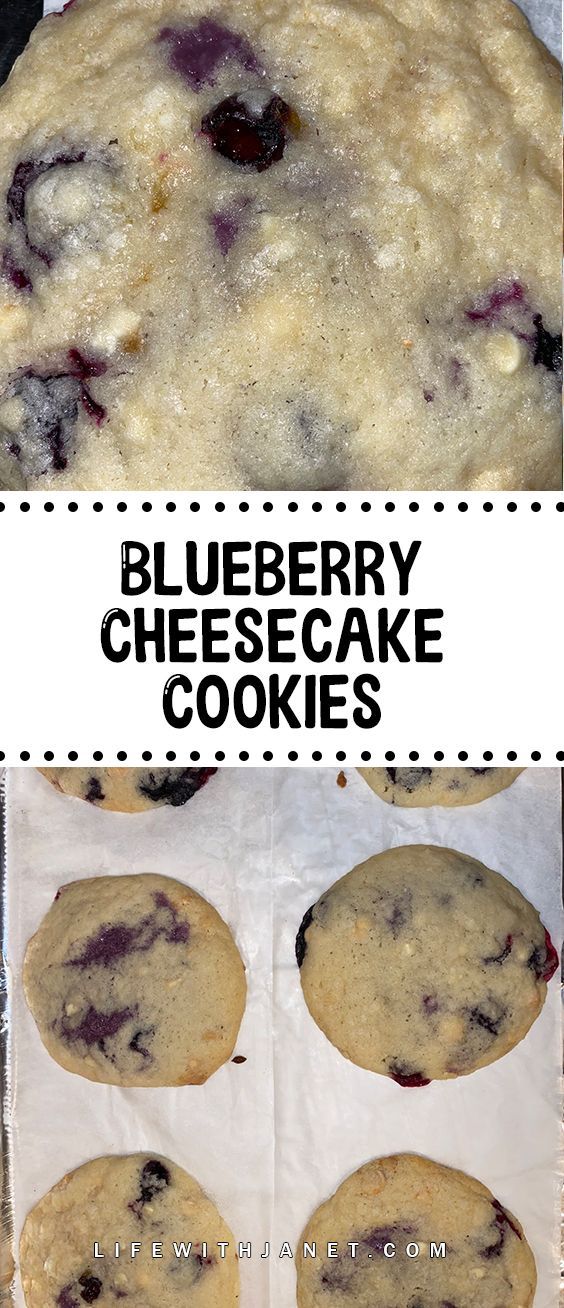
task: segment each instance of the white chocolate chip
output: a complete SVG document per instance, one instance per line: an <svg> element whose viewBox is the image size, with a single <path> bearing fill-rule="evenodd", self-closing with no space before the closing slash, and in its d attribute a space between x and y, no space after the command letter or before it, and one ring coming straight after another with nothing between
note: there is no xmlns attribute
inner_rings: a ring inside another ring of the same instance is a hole
<svg viewBox="0 0 564 1308"><path fill-rule="evenodd" d="M20 305L9 303L0 305L0 340L6 340L13 339L24 331L27 324L28 314L26 310Z"/></svg>
<svg viewBox="0 0 564 1308"><path fill-rule="evenodd" d="M263 295L255 302L253 324L255 338L270 341L290 341L298 337L300 330L299 316L296 306L287 301L281 300L279 296Z"/></svg>
<svg viewBox="0 0 564 1308"><path fill-rule="evenodd" d="M378 267L385 269L397 266L401 261L401 252L399 244L391 242L380 247L375 256L375 261Z"/></svg>
<svg viewBox="0 0 564 1308"><path fill-rule="evenodd" d="M524 345L509 331L494 332L486 338L488 355L495 369L505 375L510 375L516 372L521 366L525 357Z"/></svg>
<svg viewBox="0 0 564 1308"><path fill-rule="evenodd" d="M265 243L259 257L269 265L273 266L288 261L297 255L298 249L298 236L293 223L268 214L262 214L260 221L260 234Z"/></svg>
<svg viewBox="0 0 564 1308"><path fill-rule="evenodd" d="M98 326L92 338L92 344L96 350L111 354L115 352L124 341L138 330L141 320L140 315L126 308L118 310Z"/></svg>
<svg viewBox="0 0 564 1308"><path fill-rule="evenodd" d="M30 221L40 220L43 213L48 213L51 223L77 224L88 216L92 203L92 187L86 183L83 170L73 168L69 170L56 169L39 179L31 190L27 204Z"/></svg>
<svg viewBox="0 0 564 1308"><path fill-rule="evenodd" d="M440 1026L440 1037L450 1044L457 1044L463 1037L465 1028L463 1020L455 1015L449 1015L442 1020Z"/></svg>
<svg viewBox="0 0 564 1308"><path fill-rule="evenodd" d="M14 396L3 402L0 406L0 427L10 433L17 433L20 429L24 420L25 414L25 407L22 399L18 397Z"/></svg>
<svg viewBox="0 0 564 1308"><path fill-rule="evenodd" d="M133 445L142 445L154 438L154 429L151 424L148 412L144 410L139 406L132 406L127 418L127 440Z"/></svg>

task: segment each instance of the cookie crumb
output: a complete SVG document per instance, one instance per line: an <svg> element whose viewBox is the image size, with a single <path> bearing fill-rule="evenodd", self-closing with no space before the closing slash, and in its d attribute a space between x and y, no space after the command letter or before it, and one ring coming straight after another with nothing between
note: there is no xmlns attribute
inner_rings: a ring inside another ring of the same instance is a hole
<svg viewBox="0 0 564 1308"><path fill-rule="evenodd" d="M236 1055L238 1056L233 1057L231 1061L235 1064L242 1064L246 1062L247 1058L241 1055Z"/></svg>
<svg viewBox="0 0 564 1308"><path fill-rule="evenodd" d="M347 778L344 772L341 770L336 778L337 784L340 788L345 788L347 785Z"/></svg>

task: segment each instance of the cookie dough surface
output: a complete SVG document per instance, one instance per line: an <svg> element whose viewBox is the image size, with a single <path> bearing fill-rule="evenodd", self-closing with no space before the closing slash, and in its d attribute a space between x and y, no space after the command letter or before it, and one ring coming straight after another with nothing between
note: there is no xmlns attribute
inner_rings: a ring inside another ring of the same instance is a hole
<svg viewBox="0 0 564 1308"><path fill-rule="evenodd" d="M62 886L27 949L24 967L24 992L45 1047L60 1065L91 1080L125 1086L158 1086L202 1083L232 1055L245 1005L246 987L244 966L229 928L213 907L193 890L171 878L146 874L85 879Z"/></svg>
<svg viewBox="0 0 564 1308"><path fill-rule="evenodd" d="M531 1308L536 1284L535 1262L519 1222L477 1179L414 1155L405 1154L371 1161L347 1178L332 1197L315 1211L301 1238L326 1251L327 1242L339 1242L336 1259L299 1260L298 1267L298 1308L374 1308L374 1304L397 1308ZM444 1240L447 1247L445 1259L430 1259L429 1246ZM419 1257L407 1258L405 1246L414 1242L420 1246ZM358 1242L355 1258L350 1257L347 1241ZM385 1257L384 1248L396 1247L395 1257Z"/></svg>
<svg viewBox="0 0 564 1308"><path fill-rule="evenodd" d="M448 806L470 805L481 801L510 786L523 769L517 768L445 768L441 767L429 768L403 767L373 768L367 767L357 769L373 791L388 803L404 807L418 807L435 805Z"/></svg>
<svg viewBox="0 0 564 1308"><path fill-rule="evenodd" d="M24 1225L20 1247L20 1270L27 1308L83 1308L83 1304L97 1304L99 1308L113 1308L118 1300L128 1301L137 1308L174 1308L188 1303L195 1308L236 1308L239 1302L237 1266L232 1234L212 1202L194 1178L170 1160L150 1153L96 1158L63 1177L30 1212ZM134 1260L125 1253L118 1261L111 1256L117 1240L127 1252L132 1241L142 1244ZM189 1257L176 1259L171 1243L193 1241ZM163 1258L151 1258L152 1242L163 1242ZM106 1254L105 1260L92 1259L94 1240ZM224 1260L220 1258L216 1241L230 1241Z"/></svg>
<svg viewBox="0 0 564 1308"><path fill-rule="evenodd" d="M64 13L41 21L0 97L0 397L0 480L9 488L42 489L515 489L560 487L560 82L558 68L510 0L238 0L236 5L198 0L74 0Z"/></svg>
<svg viewBox="0 0 564 1308"><path fill-rule="evenodd" d="M139 812L167 805L175 807L183 806L209 779L216 772L217 768L74 768L57 767L38 769L60 792L73 797L81 798L98 807L125 812Z"/></svg>
<svg viewBox="0 0 564 1308"><path fill-rule="evenodd" d="M405 1087L424 1086L431 1080L463 1076L503 1056L524 1037L543 1006L547 982L557 968L557 955L535 909L512 884L474 859L451 849L415 845L390 849L367 860L331 886L304 916L296 941L296 953L304 996L313 1019L341 1053L359 1066L386 1075Z"/></svg>

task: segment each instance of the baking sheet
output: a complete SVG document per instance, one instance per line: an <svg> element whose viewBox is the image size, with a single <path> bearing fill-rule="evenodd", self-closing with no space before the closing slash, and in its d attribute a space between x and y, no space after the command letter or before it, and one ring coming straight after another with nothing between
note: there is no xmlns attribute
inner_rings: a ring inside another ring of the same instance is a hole
<svg viewBox="0 0 564 1308"><path fill-rule="evenodd" d="M241 1261L241 1308L295 1308L295 1263L277 1256L282 1240L296 1245L309 1214L358 1165L379 1154L411 1149L474 1174L520 1217L535 1254L540 1278L534 1308L555 1308L558 1301L560 1056L559 987L553 979L543 1012L524 1041L503 1060L468 1077L411 1091L350 1064L323 1038L304 1006L294 954L294 939L304 911L332 881L368 855L391 845L420 841L455 846L501 870L535 903L557 946L563 933L560 905L560 778L557 769L529 769L510 789L477 806L458 809L400 810L380 802L351 768L345 789L338 786L336 769L224 769L184 808L130 816L105 812L59 795L32 769L11 770L8 785L8 950L11 1012L12 1156L15 1181L14 1224L17 1238L27 1210L67 1170L98 1154L144 1149L165 1153L193 1173L214 1198L238 1240L252 1241L253 1259ZM233 928L248 969L249 1000L236 1051L248 1061L223 1067L204 1087L147 1090L97 1086L59 1068L45 1052L23 998L20 977L24 948L62 881L82 876L154 870L187 881L213 902ZM270 1261L257 1257L267 1239L274 1246ZM15 1304L23 1308L22 1288L16 1283Z"/></svg>
<svg viewBox="0 0 564 1308"><path fill-rule="evenodd" d="M557 58L561 60L562 48L562 9L559 0L519 0L519 6L526 15L536 34L548 47ZM59 11L62 7L61 0L45 0L44 13ZM15 5L20 0L14 0Z"/></svg>

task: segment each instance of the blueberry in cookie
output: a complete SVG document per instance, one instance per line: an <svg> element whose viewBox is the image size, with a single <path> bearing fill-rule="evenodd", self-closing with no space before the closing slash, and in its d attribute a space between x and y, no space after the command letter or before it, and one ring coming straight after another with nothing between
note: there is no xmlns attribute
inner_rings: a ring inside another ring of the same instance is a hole
<svg viewBox="0 0 564 1308"><path fill-rule="evenodd" d="M268 9L252 0L75 0L41 22L0 94L0 485L13 489L433 490L551 489L561 486L560 71L511 0L326 0L273 0ZM73 351L100 366L81 380L68 367Z"/></svg>
<svg viewBox="0 0 564 1308"><path fill-rule="evenodd" d="M475 1178L416 1155L402 1154L373 1160L349 1175L333 1195L314 1212L303 1233L302 1240L315 1245L322 1255L316 1259L304 1258L298 1262L298 1308L339 1308L349 1303L357 1308L372 1308L376 1304L392 1308L531 1308L537 1283L534 1258L519 1221ZM444 1257L431 1257L432 1245L439 1247L442 1241L445 1247ZM329 1241L337 1245L335 1258L323 1255Z"/></svg>
<svg viewBox="0 0 564 1308"><path fill-rule="evenodd" d="M433 846L413 845L391 849L370 858L333 884L306 913L296 938L296 954L305 1001L315 1022L343 1055L361 1067L389 1077L402 1087L419 1088L434 1080L464 1076L506 1055L527 1033L543 1006L547 985L558 965L557 953L534 907L502 876L461 852Z"/></svg>
<svg viewBox="0 0 564 1308"><path fill-rule="evenodd" d="M197 893L174 879L152 874L88 878L63 885L27 948L24 967L24 992L46 1049L61 1066L90 1080L122 1086L152 1086L202 1084L232 1055L245 1006L246 991L245 968L230 930L215 909Z"/></svg>
<svg viewBox="0 0 564 1308"><path fill-rule="evenodd" d="M419 807L436 805L453 807L477 803L509 787L523 769L519 768L498 768L485 766L453 768L439 767L362 767L358 770L373 791L388 803L403 807Z"/></svg>
<svg viewBox="0 0 564 1308"><path fill-rule="evenodd" d="M180 807L187 803L207 782L218 769L197 767L185 768L175 767L145 768L77 768L54 767L38 769L59 791L67 795L83 799L95 806L122 812L140 812L167 805L174 807Z"/></svg>
<svg viewBox="0 0 564 1308"><path fill-rule="evenodd" d="M64 366L42 375L31 369L23 370L8 385L5 395L7 405L22 415L19 437L8 445L7 452L16 458L20 473L27 475L40 475L50 468L55 471L63 471L73 455L79 410L98 427L105 419L105 410L95 399L86 380L103 375L106 366L101 360L86 360L77 349L69 350Z"/></svg>
<svg viewBox="0 0 564 1308"><path fill-rule="evenodd" d="M20 1245L20 1270L27 1308L78 1308L95 1303L103 1308L122 1300L140 1308L173 1308L193 1302L204 1308L237 1308L239 1301L237 1264L233 1236L216 1207L194 1178L171 1160L150 1154L102 1156L65 1175L35 1206L25 1220ZM184 1242L188 1254L175 1255L173 1243ZM162 1257L152 1257L152 1242L162 1245ZM119 1242L125 1253L118 1259L113 1257L115 1242ZM94 1240L105 1259L93 1258ZM139 1246L135 1257L128 1256L132 1242ZM227 1242L222 1258L216 1242Z"/></svg>

